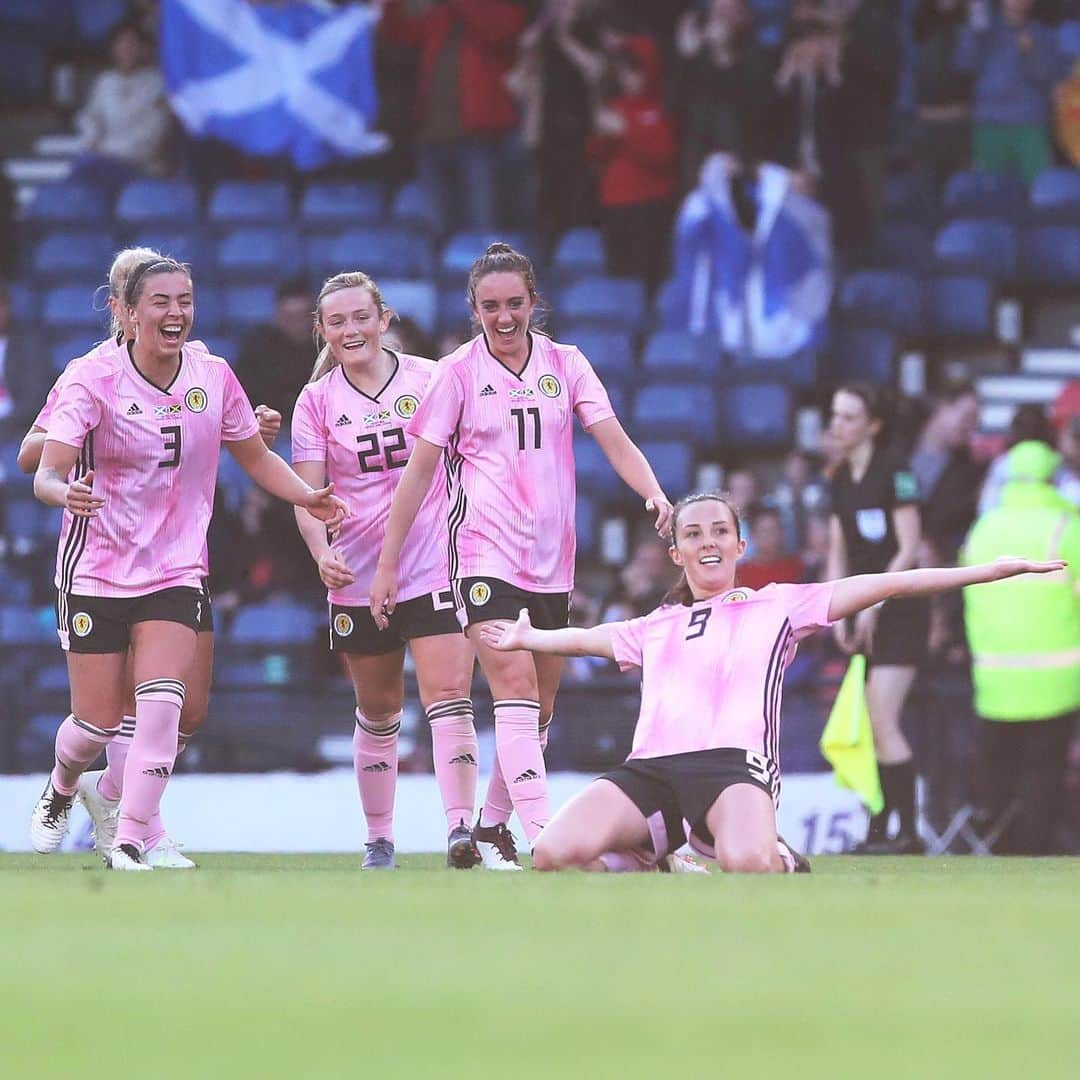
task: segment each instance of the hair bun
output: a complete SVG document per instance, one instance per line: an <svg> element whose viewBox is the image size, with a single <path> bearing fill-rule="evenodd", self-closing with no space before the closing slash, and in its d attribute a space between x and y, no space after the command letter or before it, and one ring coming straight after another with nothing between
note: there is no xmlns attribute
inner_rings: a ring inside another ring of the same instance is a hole
<svg viewBox="0 0 1080 1080"><path fill-rule="evenodd" d="M511 245L503 241L497 241L488 245L485 251L485 255L513 254L514 250Z"/></svg>

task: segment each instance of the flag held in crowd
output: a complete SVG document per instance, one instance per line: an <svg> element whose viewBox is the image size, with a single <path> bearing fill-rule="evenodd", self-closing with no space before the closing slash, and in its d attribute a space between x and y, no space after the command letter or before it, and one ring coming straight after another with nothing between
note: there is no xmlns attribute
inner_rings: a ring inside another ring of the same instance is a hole
<svg viewBox="0 0 1080 1080"><path fill-rule="evenodd" d="M386 136L372 130L378 106L373 59L373 33L379 14L377 6L353 6L335 13L299 0L272 5L257 5L244 0L162 0L160 22L160 61L173 108L186 130L195 136L217 138L253 156L287 156L298 169L309 172L339 160L382 153L390 143Z"/></svg>

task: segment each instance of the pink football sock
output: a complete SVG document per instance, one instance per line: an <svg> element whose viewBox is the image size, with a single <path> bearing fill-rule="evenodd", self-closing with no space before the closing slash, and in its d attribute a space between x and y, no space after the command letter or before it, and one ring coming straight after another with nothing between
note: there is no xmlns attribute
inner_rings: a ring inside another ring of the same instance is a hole
<svg viewBox="0 0 1080 1080"><path fill-rule="evenodd" d="M499 762L503 775L507 780L513 805L530 845L548 822L550 816L544 760L539 739L539 703L534 701L512 699L494 702L496 745Z"/></svg>
<svg viewBox="0 0 1080 1080"><path fill-rule="evenodd" d="M124 770L135 728L135 716L124 716L119 731L106 748L107 766L98 783L98 790L102 797L111 801L119 801L122 792Z"/></svg>
<svg viewBox="0 0 1080 1080"><path fill-rule="evenodd" d="M476 800L478 749L471 699L459 698L435 703L426 712L432 733L434 767L446 816L448 832L462 821L471 825Z"/></svg>
<svg viewBox="0 0 1080 1080"><path fill-rule="evenodd" d="M62 723L57 732L55 743L55 764L50 780L55 791L65 795L74 795L79 778L96 759L114 737L117 729L102 729L69 715Z"/></svg>
<svg viewBox="0 0 1080 1080"><path fill-rule="evenodd" d="M393 815L398 767L398 748L397 743L401 717L400 712L376 728L357 707L353 741L354 765L362 806L367 824L368 842L378 839L393 839Z"/></svg>
<svg viewBox="0 0 1080 1080"><path fill-rule="evenodd" d="M513 804L497 756L492 768L484 804L481 812L480 823L482 827L490 827L508 823L513 812ZM541 751L546 750L548 739L551 717L539 729L539 736Z"/></svg>
<svg viewBox="0 0 1080 1080"><path fill-rule="evenodd" d="M136 728L126 762L116 841L117 846L128 843L144 851L148 827L157 812L175 761L180 713L184 702L185 687L182 681L170 677L144 681L136 687Z"/></svg>
<svg viewBox="0 0 1080 1080"><path fill-rule="evenodd" d="M159 809L150 820L146 827L144 839L144 851L151 851L167 833ZM191 737L180 732L178 736L177 749L177 757L183 754Z"/></svg>

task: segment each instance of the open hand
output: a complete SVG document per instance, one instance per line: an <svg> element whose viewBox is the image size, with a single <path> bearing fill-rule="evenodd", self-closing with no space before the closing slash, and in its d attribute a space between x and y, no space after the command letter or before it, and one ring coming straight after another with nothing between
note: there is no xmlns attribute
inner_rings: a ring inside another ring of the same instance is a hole
<svg viewBox="0 0 1080 1080"><path fill-rule="evenodd" d="M995 581L1027 573L1035 573L1042 574L1058 572L1065 569L1068 565L1065 560L1034 561L1023 557L1003 556L995 560L993 564Z"/></svg>
<svg viewBox="0 0 1080 1080"><path fill-rule="evenodd" d="M524 608L520 612L518 619L512 623L507 620L494 620L480 623L479 632L484 643L498 651L507 651L527 649L527 636L533 630L528 610Z"/></svg>

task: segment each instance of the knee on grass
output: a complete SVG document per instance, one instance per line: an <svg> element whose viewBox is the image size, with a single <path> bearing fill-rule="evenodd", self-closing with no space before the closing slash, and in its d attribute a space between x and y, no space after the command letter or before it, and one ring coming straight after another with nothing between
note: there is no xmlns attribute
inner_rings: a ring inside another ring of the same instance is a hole
<svg viewBox="0 0 1080 1080"><path fill-rule="evenodd" d="M721 844L718 840L715 850L715 858L722 871L729 873L761 873L780 872L784 869L775 848L751 846L735 844Z"/></svg>
<svg viewBox="0 0 1080 1080"><path fill-rule="evenodd" d="M580 846L571 844L560 844L547 841L541 835L532 851L533 868L540 871L557 871L580 868L588 865L595 857L595 853Z"/></svg>

